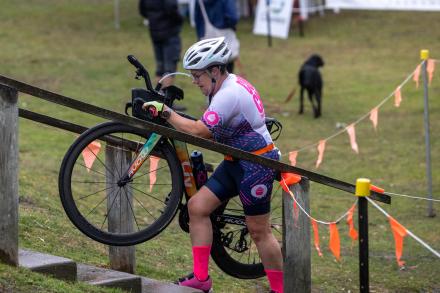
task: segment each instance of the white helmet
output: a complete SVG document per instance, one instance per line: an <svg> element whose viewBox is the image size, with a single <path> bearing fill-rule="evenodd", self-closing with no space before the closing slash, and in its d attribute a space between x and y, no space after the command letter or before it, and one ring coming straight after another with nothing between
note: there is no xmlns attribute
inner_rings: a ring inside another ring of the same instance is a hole
<svg viewBox="0 0 440 293"><path fill-rule="evenodd" d="M196 43L189 48L186 52L183 59L183 65L184 69L189 70L202 70L206 69L211 66L216 65L224 65L228 63L231 55L231 52L224 41L225 37L217 37L219 38L214 38L202 40Z"/></svg>

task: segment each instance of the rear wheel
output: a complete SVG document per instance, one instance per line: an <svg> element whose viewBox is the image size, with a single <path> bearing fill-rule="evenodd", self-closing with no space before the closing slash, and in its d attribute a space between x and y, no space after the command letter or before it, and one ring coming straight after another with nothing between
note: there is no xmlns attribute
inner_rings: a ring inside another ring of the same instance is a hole
<svg viewBox="0 0 440 293"><path fill-rule="evenodd" d="M142 131L124 124L109 122L94 127L82 134L69 149L64 158L61 167L59 177L59 190L62 204L67 215L74 225L87 236L102 243L110 245L132 245L143 242L152 238L162 231L171 221L176 214L183 192L182 171L174 149L167 140L160 140L153 149L149 156L131 180L124 184L118 184L119 180L127 170L130 163L134 160L149 136L148 131Z"/></svg>

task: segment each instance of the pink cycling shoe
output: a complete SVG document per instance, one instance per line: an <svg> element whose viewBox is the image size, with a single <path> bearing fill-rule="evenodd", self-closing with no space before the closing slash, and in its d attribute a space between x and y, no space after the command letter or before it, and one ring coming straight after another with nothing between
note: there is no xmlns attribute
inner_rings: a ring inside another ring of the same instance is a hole
<svg viewBox="0 0 440 293"><path fill-rule="evenodd" d="M199 281L194 275L194 273L190 273L190 274L184 277L179 279L175 284L182 286L188 287L201 290L205 293L213 293L212 286L212 280L208 275L208 279L204 281Z"/></svg>

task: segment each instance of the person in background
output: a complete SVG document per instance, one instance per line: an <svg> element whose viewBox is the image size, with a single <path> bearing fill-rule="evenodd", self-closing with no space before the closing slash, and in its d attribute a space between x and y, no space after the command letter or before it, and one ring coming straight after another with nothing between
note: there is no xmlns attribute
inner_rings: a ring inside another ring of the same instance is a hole
<svg viewBox="0 0 440 293"><path fill-rule="evenodd" d="M183 19L179 11L177 0L139 0L139 11L142 16L148 20L148 25L153 46L156 65L155 79L156 83L166 74L176 72L178 63L180 59L181 49L181 41L180 34L183 22ZM167 77L162 82L162 88L172 85L174 81L174 77ZM185 110L186 108L180 105L175 105L174 110Z"/></svg>
<svg viewBox="0 0 440 293"><path fill-rule="evenodd" d="M209 19L213 26L217 28L221 29L232 28L235 32L239 18L236 5L236 0L202 0L206 10ZM205 37L211 37L209 36L205 36L205 26L203 16L199 4L198 0L195 0L195 13L194 18L196 29L198 39L200 40ZM227 65L227 70L229 73L233 73L234 67L234 60L230 60Z"/></svg>

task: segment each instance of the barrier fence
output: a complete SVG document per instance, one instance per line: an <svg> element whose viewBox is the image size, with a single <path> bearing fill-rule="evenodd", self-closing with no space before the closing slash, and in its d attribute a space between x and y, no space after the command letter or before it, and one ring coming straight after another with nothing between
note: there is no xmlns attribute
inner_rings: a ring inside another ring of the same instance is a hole
<svg viewBox="0 0 440 293"><path fill-rule="evenodd" d="M86 127L57 119L22 109L18 109L16 104L19 91L61 105L107 119L124 123L134 127L158 133L164 136L189 143L206 149L264 165L284 173L291 173L301 175L293 178L286 177L281 181L285 185L283 203L283 245L285 261L285 292L311 292L310 249L310 222L314 225L315 219L310 216L308 199L309 185L309 180L358 195L359 239L359 256L361 292L368 292L369 288L368 271L368 216L367 203L371 199L386 203L392 203L389 194L378 189L362 188L346 182L259 156L201 138L192 136L169 128L107 110L23 83L0 75L0 139L9 143L0 145L0 171L10 176L2 176L0 200L5 204L0 205L0 226L1 230L7 231L4 238L0 239L0 260L7 263L17 265L18 237L18 186L17 169L18 163L17 130L17 120L18 116L77 133L82 133ZM354 206L337 221L338 222L346 216L351 217ZM300 209L302 213L295 212L295 206ZM337 222L327 222L330 226ZM293 227L294 223L300 226Z"/></svg>

